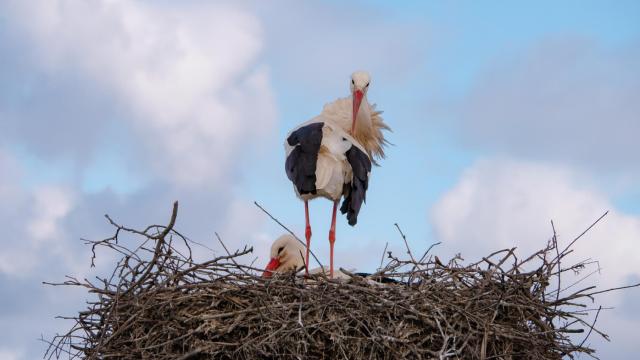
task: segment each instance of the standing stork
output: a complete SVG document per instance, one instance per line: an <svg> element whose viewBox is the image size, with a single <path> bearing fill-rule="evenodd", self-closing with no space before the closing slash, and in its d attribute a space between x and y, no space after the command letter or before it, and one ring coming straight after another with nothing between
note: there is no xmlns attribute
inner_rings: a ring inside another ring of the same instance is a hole
<svg viewBox="0 0 640 360"><path fill-rule="evenodd" d="M380 115L381 111L375 111L375 105L369 104L367 94L370 83L369 73L359 71L352 74L350 86L351 96L338 99L331 103L325 105L321 114L300 125L289 133L285 142L286 160L285 166L287 175L292 182L297 195L305 203L305 218L306 222L305 235L307 247L305 261L305 267L308 274L309 253L311 234L308 201L318 197L325 197L333 202L332 222L329 233L330 253L330 277L333 277L333 260L335 236L336 213L339 200L344 198L340 211L347 216L348 222L353 227L357 222L357 217L362 204L365 200L372 163L377 165L374 158L384 158L384 147L387 143L381 130L390 130Z"/></svg>

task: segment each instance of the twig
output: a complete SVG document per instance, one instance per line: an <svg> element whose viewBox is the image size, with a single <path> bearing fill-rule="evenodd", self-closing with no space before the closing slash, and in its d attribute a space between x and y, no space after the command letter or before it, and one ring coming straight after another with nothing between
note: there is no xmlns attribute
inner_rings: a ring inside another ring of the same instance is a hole
<svg viewBox="0 0 640 360"><path fill-rule="evenodd" d="M553 234L552 240L553 242L553 246L556 252L557 264L557 269L560 270L561 268L561 260L558 245L557 234L553 220L550 220L552 228ZM553 310L557 310L557 304L560 296L561 288L561 276L557 276L557 285L556 300L555 298L556 305Z"/></svg>
<svg viewBox="0 0 640 360"><path fill-rule="evenodd" d="M568 244L566 248L559 254L565 254L568 249L573 246L573 244L589 231L592 228L604 218L608 213L608 211L607 211L602 215L595 221L585 230L578 236ZM556 260L555 258L554 261Z"/></svg>
<svg viewBox="0 0 640 360"><path fill-rule="evenodd" d="M407 242L406 237L400 228L398 224L398 223L393 224L395 225L404 241L407 251L407 253L410 257L412 262L416 263L417 265L417 262L413 256L410 248Z"/></svg>
<svg viewBox="0 0 640 360"><path fill-rule="evenodd" d="M580 344L579 347L582 347L583 345L589 337L593 330L598 318L600 312L602 308L602 306L600 306L597 311L593 322L589 328L589 330L587 334Z"/></svg>
<svg viewBox="0 0 640 360"><path fill-rule="evenodd" d="M229 251L217 232L214 233L217 239L223 247L228 256L237 267L246 274L250 275L247 271L236 262L234 254L233 256L230 251ZM252 247L249 252L252 252ZM237 254L239 252L236 252L236 256Z"/></svg>
<svg viewBox="0 0 640 360"><path fill-rule="evenodd" d="M608 292L614 291L631 288L638 287L640 287L640 283L638 283L636 284L613 288L611 288L604 290L599 291L586 294L584 295L587 296L591 296Z"/></svg>
<svg viewBox="0 0 640 360"><path fill-rule="evenodd" d="M388 241L387 243L386 241L384 249L382 253L380 261L380 265L378 269L382 269L383 262L384 258L385 253L386 255L388 245Z"/></svg>
<svg viewBox="0 0 640 360"><path fill-rule="evenodd" d="M441 242L438 242L431 244L427 249L421 258L419 262L423 262L433 247L434 247L441 244Z"/></svg>
<svg viewBox="0 0 640 360"><path fill-rule="evenodd" d="M165 228L159 235L155 236L147 236L151 239L156 240L156 245L153 257L147 266L145 271L138 279L138 280L125 291L125 295L137 288L137 286L143 283L147 278L153 269L157 262L166 236L171 230L175 224L177 216L178 208L178 201L175 201L173 205L172 214L169 223Z"/></svg>

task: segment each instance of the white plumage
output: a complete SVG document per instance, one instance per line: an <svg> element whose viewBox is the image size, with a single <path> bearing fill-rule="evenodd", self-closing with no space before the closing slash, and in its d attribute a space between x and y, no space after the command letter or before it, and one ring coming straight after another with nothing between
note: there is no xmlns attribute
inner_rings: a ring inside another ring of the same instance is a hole
<svg viewBox="0 0 640 360"><path fill-rule="evenodd" d="M333 201L339 201L343 194L343 189L345 184L351 183L353 174L351 166L346 156L347 152L353 145L366 154L366 150L351 135L346 132L330 118L322 115L302 124L290 132L287 136L287 139L296 130L311 124L323 124L322 129L322 137L318 153L315 172L316 180L315 182L316 194L301 194L294 183L294 190L299 198L307 201L317 197L324 197ZM285 152L288 158L295 147L301 145L291 146L285 140Z"/></svg>

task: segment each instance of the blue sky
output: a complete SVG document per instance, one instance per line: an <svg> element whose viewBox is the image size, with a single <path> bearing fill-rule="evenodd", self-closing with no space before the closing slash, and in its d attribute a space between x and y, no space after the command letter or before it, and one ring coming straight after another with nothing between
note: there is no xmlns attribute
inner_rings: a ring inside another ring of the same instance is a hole
<svg viewBox="0 0 640 360"><path fill-rule="evenodd" d="M640 278L640 162L637 135L640 131L640 4L636 1L492 2L251 2L125 2L11 1L0 2L0 201L0 223L7 235L0 240L0 323L0 359L32 359L40 357L44 346L34 339L61 331L67 324L52 317L79 310L85 294L41 287L41 281L61 279L66 274L91 277L110 267L112 259L106 256L97 269L89 269L88 252L78 238L99 238L111 234L102 217L105 212L131 225L140 226L165 220L172 200L181 200L180 230L219 251L212 234L217 230L231 247L254 246L259 262L265 262L268 245L283 231L252 205L257 200L300 235L304 225L303 203L296 199L284 172L283 140L289 129L317 114L325 103L348 94L349 74L363 68L373 76L369 100L378 104L391 128L388 158L373 170L369 194L356 228L338 220L336 262L341 266L373 270L385 245L400 254L403 245L393 224L399 222L416 252L439 240L438 254L443 258L459 252L471 260L502 247L517 246L523 254L543 246L550 236L549 219L553 219L560 230L560 241L568 241L607 209L611 212L604 224L582 241L574 259L599 258L603 268L595 282L605 287L626 284ZM602 315L601 328L612 336L612 343L591 339L603 358L631 359L640 349L630 333L640 325L637 290L604 296L600 301L616 308ZM327 260L330 203L315 201L311 206L314 251Z"/></svg>

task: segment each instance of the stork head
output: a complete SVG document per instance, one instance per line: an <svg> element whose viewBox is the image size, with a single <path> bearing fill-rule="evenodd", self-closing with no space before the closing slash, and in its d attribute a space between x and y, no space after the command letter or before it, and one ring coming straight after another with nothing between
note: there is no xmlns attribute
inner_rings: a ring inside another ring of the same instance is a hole
<svg viewBox="0 0 640 360"><path fill-rule="evenodd" d="M286 234L281 236L273 242L270 252L270 260L263 273L263 277L271 277L275 273L285 272L287 271L296 270L304 266L304 258L306 250L305 246L299 242L291 235Z"/></svg>
<svg viewBox="0 0 640 360"><path fill-rule="evenodd" d="M351 132L353 136L355 131L357 115L363 98L364 98L368 90L370 82L370 77L368 73L363 71L355 71L351 76L351 82L350 87L352 95L353 106L352 117L352 127Z"/></svg>

